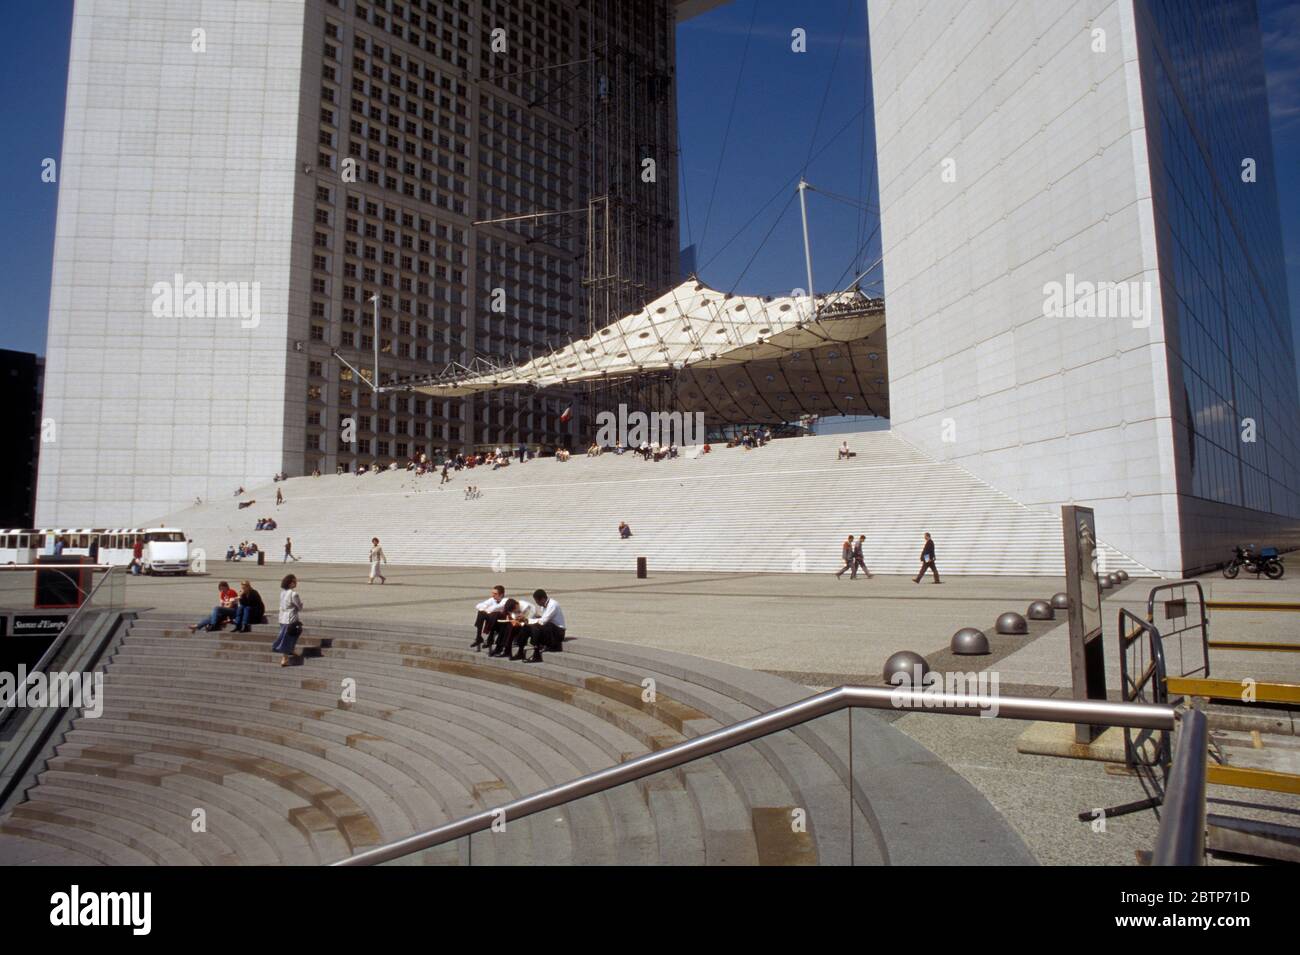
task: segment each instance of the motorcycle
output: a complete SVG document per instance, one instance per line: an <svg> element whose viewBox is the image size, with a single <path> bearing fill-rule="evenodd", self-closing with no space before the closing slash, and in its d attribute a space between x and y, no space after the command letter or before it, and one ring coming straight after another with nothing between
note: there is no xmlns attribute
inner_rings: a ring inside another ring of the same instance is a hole
<svg viewBox="0 0 1300 955"><path fill-rule="evenodd" d="M1271 580L1280 579L1284 573L1282 559L1275 548L1263 548L1258 553L1236 546L1233 559L1222 567L1222 574L1229 579L1235 579L1242 568L1258 576L1262 574Z"/></svg>

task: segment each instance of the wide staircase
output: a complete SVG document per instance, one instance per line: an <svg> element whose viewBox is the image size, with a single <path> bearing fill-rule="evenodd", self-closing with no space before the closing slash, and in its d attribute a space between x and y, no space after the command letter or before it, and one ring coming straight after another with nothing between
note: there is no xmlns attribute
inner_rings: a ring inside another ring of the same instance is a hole
<svg viewBox="0 0 1300 955"><path fill-rule="evenodd" d="M419 476L407 471L297 478L256 488L237 500L256 499L256 504L240 511L235 497L205 503L165 517L166 525L182 527L212 562L221 560L229 545L252 539L279 561L285 536L292 537L296 554L307 561L364 563L372 537L379 537L391 562L420 565L594 569L628 568L642 555L656 571L828 572L839 568L840 543L848 533L866 534L865 559L873 573L915 574L924 531L934 535L942 574L1059 575L1064 573L1060 514L1029 509L983 483L957 465L935 461L887 431L850 435L854 459L836 460L842 435L781 439L755 450L721 448L652 463L632 454L574 455L567 463L544 457L501 469L477 468L453 472L454 481L442 486L436 473ZM1149 570L1103 544L1106 569L1153 577ZM273 514L280 526L273 532L253 531L257 517ZM621 540L616 526L628 522L634 538ZM466 486L478 486L482 496L466 500ZM275 507L275 489L284 491L285 504Z"/></svg>
<svg viewBox="0 0 1300 955"><path fill-rule="evenodd" d="M665 652L577 638L539 664L511 663L470 652L466 634L362 630L345 624L313 629L300 643L301 663L283 669L269 649L274 628L262 625L249 634L191 632L176 615L146 613L111 648L101 717L75 717L25 798L0 819L0 857L15 858L15 845L64 852L63 861L108 864L319 864L445 823L800 699L807 689L772 676ZM1023 845L976 791L916 743L873 715L858 715L858 742L870 741L874 767L848 797L848 714L837 714L586 799L411 857L411 864L820 864L943 861L966 825L976 862L1027 861ZM938 801L919 805L907 793L917 785ZM917 841L928 826L950 838ZM943 806L962 805L959 822ZM806 824L790 824L797 810Z"/></svg>

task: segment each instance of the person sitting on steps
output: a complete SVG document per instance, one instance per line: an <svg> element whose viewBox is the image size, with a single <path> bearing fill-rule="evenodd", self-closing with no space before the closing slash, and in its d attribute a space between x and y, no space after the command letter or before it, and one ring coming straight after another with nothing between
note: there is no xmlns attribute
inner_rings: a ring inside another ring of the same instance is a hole
<svg viewBox="0 0 1300 955"><path fill-rule="evenodd" d="M559 603L542 589L532 592L536 605L533 617L527 624L527 635L533 646L533 654L527 662L543 662L543 649L556 652L561 652L566 632L565 618ZM523 646L521 642L518 656L513 659L523 659Z"/></svg>
<svg viewBox="0 0 1300 955"><path fill-rule="evenodd" d="M485 645L485 636L489 637L487 644L489 652L492 648L490 634L505 602L505 587L500 584L493 586L488 597L476 605L475 638L470 648L477 652Z"/></svg>
<svg viewBox="0 0 1300 955"><path fill-rule="evenodd" d="M532 606L529 602L508 597L503 603L493 624L489 640L495 645L488 656L511 658L511 650L516 638L520 640L517 654L512 659L522 660L527 637L524 626Z"/></svg>
<svg viewBox="0 0 1300 955"><path fill-rule="evenodd" d="M236 618L238 608L239 594L230 587L228 582L223 580L218 583L219 603L213 609L208 617L189 627L190 632L193 633L201 628L207 631L220 631L225 620Z"/></svg>
<svg viewBox="0 0 1300 955"><path fill-rule="evenodd" d="M250 581L244 580L241 584L237 610L235 617L235 632L250 633L252 623L261 624L266 622L265 606L262 597L253 587Z"/></svg>

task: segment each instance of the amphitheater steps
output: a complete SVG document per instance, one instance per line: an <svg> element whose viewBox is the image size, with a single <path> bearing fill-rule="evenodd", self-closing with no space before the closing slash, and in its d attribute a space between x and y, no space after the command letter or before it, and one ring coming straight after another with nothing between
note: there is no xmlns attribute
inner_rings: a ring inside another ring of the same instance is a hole
<svg viewBox="0 0 1300 955"><path fill-rule="evenodd" d="M106 665L104 714L76 718L25 801L0 820L0 832L80 853L104 864L316 864L419 831L680 741L775 705L729 685L707 662L702 677L627 652L551 654L542 665L523 666L469 652L463 635L373 631L348 625L315 629L302 665L282 669L269 651L272 627L249 634L191 632L176 614L150 613L137 619ZM741 864L837 860L838 827L802 787L831 792L843 769L791 732L524 819L507 821L505 834L486 833L403 860L407 864ZM806 834L788 832L784 820L799 806L807 807L814 822ZM647 702L639 683L653 675L659 694ZM192 832L194 809L206 811L207 832ZM345 679L355 680L356 701L340 698Z"/></svg>
<svg viewBox="0 0 1300 955"><path fill-rule="evenodd" d="M793 800L782 780L792 787L796 776L806 784L820 778L820 784L831 791L841 784L817 755L811 752L792 734L781 734L766 741L735 749L713 758L735 781L746 788L749 800L764 808L784 806L787 817ZM641 686L634 683L645 675L645 666L621 667L608 661L585 659L583 664L601 675L582 677L582 684L600 693L661 714L674 731L690 728L691 736L717 727L720 721L702 718L700 711L673 699L647 705L640 700ZM670 674L655 674L658 684L676 697L721 710L722 722L733 722L753 715L754 710L707 688L686 684ZM421 663L433 662L426 655L438 653L465 658L463 638L442 638L438 645L398 643L401 652L426 654ZM372 645L393 652L393 641L362 641L349 636L332 637L333 652ZM492 660L479 658L489 669L481 671L489 677L501 678L536 671ZM679 741L680 737L651 724L649 736L642 729L642 739L649 748L657 748ZM356 676L366 664L356 659L348 660L345 670ZM545 700L547 696L570 692L550 687L535 695L534 700ZM481 695L492 692L491 685L480 682L474 692ZM590 708L598 713L609 708L602 700ZM432 671L435 681L449 678L444 675ZM839 825L847 832L847 812ZM764 759L764 755L780 752L780 756ZM577 700L591 699L579 693ZM609 673L623 679L610 679ZM524 679L535 682L531 675Z"/></svg>

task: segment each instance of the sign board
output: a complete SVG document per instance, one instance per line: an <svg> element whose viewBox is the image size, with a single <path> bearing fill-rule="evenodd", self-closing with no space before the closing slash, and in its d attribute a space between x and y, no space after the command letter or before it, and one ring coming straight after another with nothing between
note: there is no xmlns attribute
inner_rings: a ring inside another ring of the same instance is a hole
<svg viewBox="0 0 1300 955"><path fill-rule="evenodd" d="M1102 627L1101 590L1097 575L1097 539L1094 513L1091 508L1066 504L1062 510L1067 592L1070 604L1068 614L1072 694L1075 699L1106 700L1106 693ZM1075 739L1080 743L1089 744L1103 728L1076 723Z"/></svg>
<svg viewBox="0 0 1300 955"><path fill-rule="evenodd" d="M68 619L66 615L54 614L15 614L12 619L12 636L55 636L61 633L66 625Z"/></svg>

